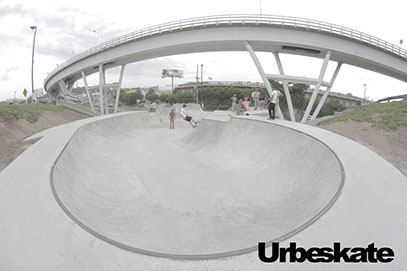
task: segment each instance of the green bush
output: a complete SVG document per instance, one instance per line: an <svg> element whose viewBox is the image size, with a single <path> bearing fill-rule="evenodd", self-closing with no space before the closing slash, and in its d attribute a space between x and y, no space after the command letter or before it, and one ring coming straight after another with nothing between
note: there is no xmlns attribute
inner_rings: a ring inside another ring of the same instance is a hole
<svg viewBox="0 0 407 271"><path fill-rule="evenodd" d="M319 117L327 116L328 115L332 115L336 112L341 112L345 110L345 106L341 104L340 103L339 101L335 100L331 100L329 101L324 103L318 116ZM313 104L316 105L317 103Z"/></svg>
<svg viewBox="0 0 407 271"><path fill-rule="evenodd" d="M143 95L142 95L141 91L137 90L139 91L128 93L125 95L124 102L129 105L133 105L137 104L137 100L141 100L143 99Z"/></svg>
<svg viewBox="0 0 407 271"><path fill-rule="evenodd" d="M158 95L154 93L151 93L146 95L146 99L151 102L153 102L159 99L159 96Z"/></svg>

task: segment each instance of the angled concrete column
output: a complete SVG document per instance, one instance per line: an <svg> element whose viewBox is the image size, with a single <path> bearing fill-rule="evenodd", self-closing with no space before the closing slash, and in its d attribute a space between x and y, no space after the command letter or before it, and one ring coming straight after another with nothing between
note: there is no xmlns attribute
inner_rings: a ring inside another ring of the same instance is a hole
<svg viewBox="0 0 407 271"><path fill-rule="evenodd" d="M311 120L314 120L318 115L333 85L335 81L341 67L342 63L343 62L338 62L336 69L334 73L330 82L330 86L327 88L322 97L316 109L311 118Z"/></svg>
<svg viewBox="0 0 407 271"><path fill-rule="evenodd" d="M271 85L255 53L249 42L245 42L245 45L253 60L258 70L265 85L270 97L271 97L272 90ZM284 119L284 117L282 114L279 106L278 105L276 109L278 113L280 119Z"/></svg>
<svg viewBox="0 0 407 271"><path fill-rule="evenodd" d="M67 87L64 81L62 80L61 80L57 82L59 83L58 84L63 95L63 96L68 95L68 92Z"/></svg>
<svg viewBox="0 0 407 271"><path fill-rule="evenodd" d="M291 121L295 122L295 117L292 102L289 90L287 81L283 80L283 86L286 97L288 107L289 111L290 119ZM282 66L281 61L277 52L273 52L273 53L275 57L280 74L284 76L284 71Z"/></svg>
<svg viewBox="0 0 407 271"><path fill-rule="evenodd" d="M68 83L67 89L69 94L71 95L72 94L72 90L74 85L74 82L72 81Z"/></svg>
<svg viewBox="0 0 407 271"><path fill-rule="evenodd" d="M121 67L121 70L119 80L119 84L116 96L115 104L114 109L114 113L116 113L118 108L118 104L120 95L121 86L124 73L125 67L127 65L123 64Z"/></svg>
<svg viewBox="0 0 407 271"><path fill-rule="evenodd" d="M100 114L103 115L104 115L104 104L103 85L104 80L103 75L104 75L103 70L103 66L101 63L99 66L99 91L100 109Z"/></svg>
<svg viewBox="0 0 407 271"><path fill-rule="evenodd" d="M81 70L82 77L84 82L86 95L87 95L88 101L92 112L95 113L97 112L95 111L92 99L88 89L88 85L85 73L82 71Z"/></svg>
<svg viewBox="0 0 407 271"><path fill-rule="evenodd" d="M308 116L309 116L318 94L320 88L323 80L324 75L326 71L327 66L332 52L328 51L325 56L323 64L319 76L317 85L316 85L309 102L307 106L306 110L303 117L301 121L301 123L305 123L307 120Z"/></svg>

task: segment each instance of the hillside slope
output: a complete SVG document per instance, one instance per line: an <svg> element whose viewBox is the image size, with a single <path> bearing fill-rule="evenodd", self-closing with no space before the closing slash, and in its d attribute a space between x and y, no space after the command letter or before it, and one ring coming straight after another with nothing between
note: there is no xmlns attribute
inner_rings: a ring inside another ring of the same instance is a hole
<svg viewBox="0 0 407 271"><path fill-rule="evenodd" d="M25 110L19 110L19 112L25 111L21 114L16 114L15 110L10 110L10 105L7 109L7 114L4 112L6 108L2 106L2 114L0 117L0 172L34 142L23 142L24 139L40 131L59 125L88 117L88 116L63 108L58 108L55 111L52 107L41 110L34 110L39 113L39 115L37 120L30 118Z"/></svg>
<svg viewBox="0 0 407 271"><path fill-rule="evenodd" d="M366 106L362 106L355 109L342 115L331 118L324 118L319 121L312 123L320 127L344 136L353 140L369 148L383 157L395 166L407 176L407 101L394 102L382 104L374 104Z"/></svg>

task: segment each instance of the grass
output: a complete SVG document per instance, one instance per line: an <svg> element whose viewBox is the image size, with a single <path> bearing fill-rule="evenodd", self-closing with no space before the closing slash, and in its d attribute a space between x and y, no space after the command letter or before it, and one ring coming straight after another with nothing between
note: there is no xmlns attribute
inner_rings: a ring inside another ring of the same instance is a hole
<svg viewBox="0 0 407 271"><path fill-rule="evenodd" d="M372 104L363 106L356 107L352 111L344 113L343 115L322 121L317 125L326 125L337 122L342 122L351 120L358 122L366 122L371 123L373 127L380 129L387 130L385 131L393 130L401 126L407 126L407 101L396 101L396 102Z"/></svg>
<svg viewBox="0 0 407 271"><path fill-rule="evenodd" d="M25 119L29 122L32 123L36 122L42 113L46 111L58 111L60 112L64 110L64 107L60 106L53 105L47 104L19 104L15 105L0 105L0 119L8 119L10 118Z"/></svg>

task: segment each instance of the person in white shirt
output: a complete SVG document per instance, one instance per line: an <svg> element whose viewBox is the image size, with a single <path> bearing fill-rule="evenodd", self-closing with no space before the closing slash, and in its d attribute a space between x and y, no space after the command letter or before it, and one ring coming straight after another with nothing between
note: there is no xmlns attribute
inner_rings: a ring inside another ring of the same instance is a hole
<svg viewBox="0 0 407 271"><path fill-rule="evenodd" d="M181 117L185 120L190 123L190 125L194 128L196 127L198 122L194 121L191 116L188 116L185 111L185 109L187 106L185 103L181 108L180 113Z"/></svg>
<svg viewBox="0 0 407 271"><path fill-rule="evenodd" d="M270 102L268 107L269 119L275 119L275 108L277 100L278 94L275 86L272 86L272 91L270 99ZM272 111L272 115L271 113Z"/></svg>

